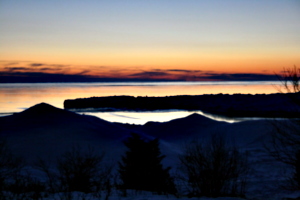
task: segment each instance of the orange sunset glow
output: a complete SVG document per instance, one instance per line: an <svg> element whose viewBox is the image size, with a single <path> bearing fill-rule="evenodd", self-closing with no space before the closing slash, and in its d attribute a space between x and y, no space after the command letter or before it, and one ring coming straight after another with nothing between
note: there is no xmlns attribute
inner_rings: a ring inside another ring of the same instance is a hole
<svg viewBox="0 0 300 200"><path fill-rule="evenodd" d="M42 82L46 76L49 82L66 80L53 76L68 77L68 81L105 81L121 79L126 80L177 80L184 81L219 80L275 80L274 74L280 74L283 69L287 67L300 66L300 27L299 22L300 14L300 5L298 1L243 2L229 1L157 1L145 2L135 1L93 2L89 3L61 1L45 2L31 0L26 3L19 1L2 1L0 8L0 22L2 29L0 35L0 81L5 82ZM238 79L236 74L240 74Z"/></svg>
<svg viewBox="0 0 300 200"><path fill-rule="evenodd" d="M54 199L95 200L103 199L120 200L255 200L273 199L277 200L300 199L300 0L0 0L0 199L28 199L50 200Z"/></svg>

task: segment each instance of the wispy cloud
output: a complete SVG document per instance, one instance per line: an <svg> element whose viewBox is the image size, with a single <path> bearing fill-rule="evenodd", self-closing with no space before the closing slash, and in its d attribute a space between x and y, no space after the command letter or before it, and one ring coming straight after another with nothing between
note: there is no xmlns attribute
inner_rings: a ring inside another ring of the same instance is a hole
<svg viewBox="0 0 300 200"><path fill-rule="evenodd" d="M142 77L153 77L162 76L166 76L170 74L166 72L147 71L145 72L137 73L129 75L129 76Z"/></svg>
<svg viewBox="0 0 300 200"><path fill-rule="evenodd" d="M36 68L41 67L51 67L58 68L62 68L70 66L71 65L56 64L41 63L30 63L29 66L32 67L38 67Z"/></svg>
<svg viewBox="0 0 300 200"><path fill-rule="evenodd" d="M193 72L191 73L198 72L204 72L201 70L191 70L177 69L169 69L165 71L174 72L181 72L190 73Z"/></svg>
<svg viewBox="0 0 300 200"><path fill-rule="evenodd" d="M84 75L92 71L90 70L84 70L80 72L75 74L76 75Z"/></svg>
<svg viewBox="0 0 300 200"><path fill-rule="evenodd" d="M30 63L32 64L28 64L32 67L40 67L46 65L42 63Z"/></svg>
<svg viewBox="0 0 300 200"><path fill-rule="evenodd" d="M140 68L135 66L126 68L103 66L83 66L56 64L52 64L23 61L0 61L0 77L1 81L5 81L3 79L4 76L6 81L15 81L36 82L40 81L44 82L46 80L50 82L54 82L58 81L62 82L77 81L82 81L86 82L91 81L132 81L137 80L141 81L154 80L163 80L192 81L249 81L272 80L278 80L278 75L263 73L221 73L214 71L193 70L185 69L159 69L155 68L147 70L141 66Z"/></svg>
<svg viewBox="0 0 300 200"><path fill-rule="evenodd" d="M49 71L57 72L63 70L60 68L55 68L46 67L42 68L39 68L38 71L48 71L51 72Z"/></svg>
<svg viewBox="0 0 300 200"><path fill-rule="evenodd" d="M7 67L14 66L15 66L19 64L19 62L8 62L10 63L5 63L4 67L5 66Z"/></svg>
<svg viewBox="0 0 300 200"><path fill-rule="evenodd" d="M32 69L25 67L5 67L4 69L8 70L9 71L27 71Z"/></svg>

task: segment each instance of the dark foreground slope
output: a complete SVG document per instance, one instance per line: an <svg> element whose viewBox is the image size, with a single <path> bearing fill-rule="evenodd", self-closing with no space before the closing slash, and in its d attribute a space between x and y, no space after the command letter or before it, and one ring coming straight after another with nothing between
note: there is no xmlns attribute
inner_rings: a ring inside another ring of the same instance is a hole
<svg viewBox="0 0 300 200"><path fill-rule="evenodd" d="M122 96L98 97L85 98L69 100L64 100L64 107L67 109L88 109L90 108L102 110L143 110L147 111L172 109L189 110L201 110L205 112L227 116L236 117L298 117L300 113L299 105L295 104L293 101L299 102L300 98L300 93L289 94L271 94L267 95L261 94L256 95L238 94L231 95L221 94L216 95L180 96L154 97L144 97Z"/></svg>
<svg viewBox="0 0 300 200"><path fill-rule="evenodd" d="M195 113L186 117L172 120L168 122L149 122L144 125L134 125L115 123L119 125L134 132L138 132L167 141L181 145L187 142L200 139L200 140L210 138L211 135L218 134L222 135L229 139L229 141L234 142L235 144L244 148L251 148L253 145L257 147L263 148L265 142L268 142L270 135L275 129L272 123L281 123L281 121L273 120L253 120L245 121L234 123L230 123L212 120L201 115Z"/></svg>
<svg viewBox="0 0 300 200"><path fill-rule="evenodd" d="M163 123L153 122L149 122L144 125L130 125L109 122L96 117L85 115L80 115L73 112L57 108L47 104L41 103L30 108L24 111L10 116L0 117L0 136L8 141L16 152L30 159L34 159L38 156L47 157L55 157L69 149L74 145L87 146L91 146L100 150L104 150L110 155L122 153L124 146L121 142L133 132L141 134L149 138L159 138L165 144L170 144L164 147L166 154L172 152L184 143L196 138L206 138L215 133L223 134L241 144L250 143L259 140L257 139L270 132L270 123L264 120L260 121L251 121L231 124L212 120L197 114L193 114L187 117Z"/></svg>
<svg viewBox="0 0 300 200"><path fill-rule="evenodd" d="M0 117L0 136L4 137L13 148L15 152L30 159L34 159L37 157L46 157L48 156L52 158L70 149L73 145L86 146L90 146L100 151L109 148L111 148L110 152L114 151L113 145L120 145L123 139L129 135L129 131L119 126L98 118L97 117L81 115L68 111L60 109L44 103L41 103L30 108L24 111L10 116Z"/></svg>
<svg viewBox="0 0 300 200"><path fill-rule="evenodd" d="M74 144L79 145L84 147L91 146L97 151L105 151L107 157L116 167L121 155L126 151L122 142L131 132L135 132L150 138L160 138L160 145L162 152L166 157L164 160L164 164L173 168L175 173L178 163L178 155L182 154L184 149L184 145L189 142L209 138L213 134L218 134L225 135L229 141L238 145L241 151L246 151L250 161L251 172L248 193L249 199L272 199L280 192L277 188L278 180L284 180L280 171L281 167L287 168L271 160L264 148L265 142L268 142L269 135L274 129L272 122L267 120L247 121L236 123L232 123L220 122L212 120L197 114L193 114L187 117L163 123L153 122L149 122L144 125L134 125L115 123L111 123L96 117L81 115L65 110L56 108L47 104L42 103L34 106L20 113L15 114L11 116L0 117L0 137L6 139L10 147L14 153L24 156L27 161L35 161L36 157L41 157L50 161L71 148Z"/></svg>

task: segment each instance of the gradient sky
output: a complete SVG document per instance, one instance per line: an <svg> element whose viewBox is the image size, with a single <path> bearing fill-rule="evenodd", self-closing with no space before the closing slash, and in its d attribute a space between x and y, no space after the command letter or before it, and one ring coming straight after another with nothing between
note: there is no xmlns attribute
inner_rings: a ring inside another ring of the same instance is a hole
<svg viewBox="0 0 300 200"><path fill-rule="evenodd" d="M49 75L72 76L89 78L93 77L108 78L145 79L212 80L229 80L235 77L244 78L267 79L286 68L296 66L300 67L300 0L213 0L207 1L199 0L76 0L0 0L0 78L11 77L44 77Z"/></svg>

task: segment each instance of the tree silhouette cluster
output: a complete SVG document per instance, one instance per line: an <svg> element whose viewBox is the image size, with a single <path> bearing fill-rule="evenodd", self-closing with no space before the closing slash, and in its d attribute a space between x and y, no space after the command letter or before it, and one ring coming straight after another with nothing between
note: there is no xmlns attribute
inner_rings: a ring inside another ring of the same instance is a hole
<svg viewBox="0 0 300 200"><path fill-rule="evenodd" d="M95 194L99 196L102 191L106 191L107 199L110 194L111 188L112 187L111 180L112 176L111 175L112 167L111 167L103 162L104 153L100 153L89 147L88 149L83 149L78 146L73 146L73 148L63 154L57 159L54 170L51 170L51 168L45 161L40 159L36 164L37 168L44 172L48 180L47 186L52 193L62 192L66 194L66 199L72 199L72 192L76 191L81 192L86 194L90 193Z"/></svg>
<svg viewBox="0 0 300 200"><path fill-rule="evenodd" d="M122 180L121 188L126 189L142 190L156 192L160 194L167 193L175 194L176 191L174 183L169 173L170 168L163 168L161 161L166 157L162 155L159 148L159 143L158 139L147 141L141 138L141 136L133 133L124 143L128 149L128 150L122 158L122 162L119 163L119 171L121 182Z"/></svg>
<svg viewBox="0 0 300 200"><path fill-rule="evenodd" d="M269 153L278 161L285 164L291 168L293 172L290 176L285 178L289 181L282 186L285 188L291 190L300 190L300 122L299 117L294 120L275 120L272 122L274 130L271 135L271 144L268 144L265 146ZM300 101L300 69L295 66L292 68L286 68L284 69L280 79L282 83L282 88L279 90L283 93L286 93L287 97L290 99L290 103L295 111L299 111Z"/></svg>
<svg viewBox="0 0 300 200"><path fill-rule="evenodd" d="M184 180L188 183L187 188L189 196L207 196L211 197L230 196L243 196L245 192L246 181L246 177L248 170L248 164L247 157L243 155L233 146L228 144L222 136L213 135L209 141L194 141L188 144L185 149L184 154L180 156L181 170L184 175Z"/></svg>
<svg viewBox="0 0 300 200"><path fill-rule="evenodd" d="M85 152L80 150L78 147L74 147L72 151L67 152L61 156L58 160L57 167L59 174L59 179L62 186L64 186L66 191L78 191L86 193L97 191L98 188L102 185L104 185L107 178L104 175L110 174L110 171L104 171L104 166L102 161L104 154L99 155L91 149L89 149Z"/></svg>
<svg viewBox="0 0 300 200"><path fill-rule="evenodd" d="M51 195L60 194L62 199L74 199L73 192L80 192L83 196L91 194L98 198L104 195L105 199L108 199L114 186L123 191L131 190L140 191L149 191L158 194L179 194L177 189L181 189L182 185L175 184L175 180L170 174L170 167L166 168L162 166L162 161L165 157L160 151L158 139L149 140L142 137L138 134L133 133L124 142L127 150L119 163L118 167L119 180L121 184L113 183L112 168L103 162L103 154L100 154L92 149L83 149L77 146L74 147L57 158L56 162L51 164L41 159L36 163L35 167L45 174L45 180L41 181L33 178L32 174L21 175L22 167L16 158L10 153L4 145L0 150L0 166L1 192L10 198L19 199L41 199L46 195ZM180 158L182 168L187 178L184 182L188 184L189 195L194 196L212 196L214 197L226 195L236 196L241 195L245 192L244 183L246 182L241 178L246 168L246 164L245 160L241 159L241 155L236 149L227 147L222 138L214 137L206 146L201 143L191 143Z"/></svg>
<svg viewBox="0 0 300 200"><path fill-rule="evenodd" d="M6 184L14 175L18 173L23 166L23 161L21 158L13 156L13 155L8 147L6 143L6 141L2 140L0 142L0 191L2 191L5 189L4 187Z"/></svg>

